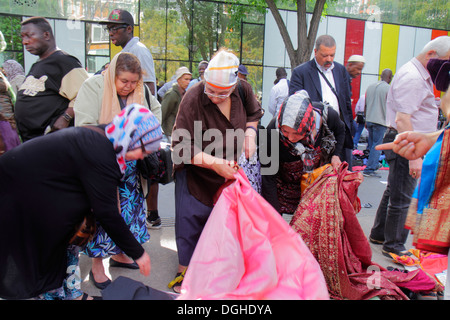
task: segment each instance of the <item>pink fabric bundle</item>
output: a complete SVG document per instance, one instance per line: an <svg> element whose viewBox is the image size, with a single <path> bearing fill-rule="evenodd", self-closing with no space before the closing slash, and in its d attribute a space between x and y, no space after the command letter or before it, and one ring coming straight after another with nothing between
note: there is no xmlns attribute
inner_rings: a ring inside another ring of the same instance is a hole
<svg viewBox="0 0 450 320"><path fill-rule="evenodd" d="M182 294L177 299L329 299L327 287L319 265L299 235L288 224L270 204L265 201L251 186L241 168L235 176L236 181L224 189L214 208L202 233L188 268L182 287Z"/></svg>

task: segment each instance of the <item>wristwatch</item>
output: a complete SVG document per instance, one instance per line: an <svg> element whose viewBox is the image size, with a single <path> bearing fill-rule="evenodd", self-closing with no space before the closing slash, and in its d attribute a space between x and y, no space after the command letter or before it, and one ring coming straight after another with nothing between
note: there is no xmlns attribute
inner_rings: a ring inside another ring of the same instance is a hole
<svg viewBox="0 0 450 320"><path fill-rule="evenodd" d="M67 122L69 122L74 118L67 113L65 113L64 112L63 117Z"/></svg>

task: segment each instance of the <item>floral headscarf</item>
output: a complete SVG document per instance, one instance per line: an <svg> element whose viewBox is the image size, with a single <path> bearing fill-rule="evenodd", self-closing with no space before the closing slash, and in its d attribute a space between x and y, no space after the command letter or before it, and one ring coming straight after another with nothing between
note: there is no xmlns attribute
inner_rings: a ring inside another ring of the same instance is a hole
<svg viewBox="0 0 450 320"><path fill-rule="evenodd" d="M123 109L119 114L115 116L110 124L106 126L105 131L107 137L113 144L115 150L118 164L123 175L126 168L125 154L129 151L140 148L142 144L147 152L155 152L159 150L162 137L162 131L158 121L151 111L141 105L133 104Z"/></svg>
<svg viewBox="0 0 450 320"><path fill-rule="evenodd" d="M287 98L283 103L280 109L277 119L277 129L279 130L282 143L287 146L291 153L295 155L303 155L307 150L312 151L314 148L314 142L311 136L316 126L314 110L307 92L304 90L300 90ZM281 127L285 125L295 130L306 138L296 143L293 143L286 138L281 132Z"/></svg>

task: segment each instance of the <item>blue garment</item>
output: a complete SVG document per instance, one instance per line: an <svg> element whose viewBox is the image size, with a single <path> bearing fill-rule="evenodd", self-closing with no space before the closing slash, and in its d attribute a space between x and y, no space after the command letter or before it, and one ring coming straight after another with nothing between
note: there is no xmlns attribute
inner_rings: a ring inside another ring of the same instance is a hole
<svg viewBox="0 0 450 320"><path fill-rule="evenodd" d="M119 184L119 191L121 214L137 241L142 244L149 240L150 236L146 226L146 214L144 206L145 199L140 181L140 176L136 166L136 161L128 161L126 167L124 180ZM93 239L86 245L86 249L82 252L92 258L96 258L119 254L123 252L112 240L101 226L97 223L97 230Z"/></svg>
<svg viewBox="0 0 450 320"><path fill-rule="evenodd" d="M198 241L205 225L213 209L213 208L205 205L190 194L187 179L187 174L186 169L182 169L175 172L175 219L175 232L179 264L184 266L188 266ZM189 211L185 209L189 207Z"/></svg>
<svg viewBox="0 0 450 320"><path fill-rule="evenodd" d="M81 296L83 293L80 286L81 282L80 270L79 265L79 255L80 247L72 245L70 245L67 250L67 275L63 282L63 285L57 289L51 290L36 297L35 300L73 300Z"/></svg>
<svg viewBox="0 0 450 320"><path fill-rule="evenodd" d="M382 143L386 128L385 126L370 122L366 122L367 129L369 133L369 141L370 151L368 160L367 165L364 171L365 173L369 173L374 172L378 169L380 154L381 156L381 151L375 149L376 146Z"/></svg>
<svg viewBox="0 0 450 320"><path fill-rule="evenodd" d="M427 207L435 188L435 181L438 174L440 155L442 145L442 141L444 133L441 133L436 142L428 152L425 156L423 161L422 168L421 179L419 184L414 191L413 198L418 199L417 211L418 215L423 213L423 209Z"/></svg>
<svg viewBox="0 0 450 320"><path fill-rule="evenodd" d="M365 126L365 123L356 123L354 120L355 135L353 140L354 148L355 149L359 148L358 147L358 144L363 130Z"/></svg>

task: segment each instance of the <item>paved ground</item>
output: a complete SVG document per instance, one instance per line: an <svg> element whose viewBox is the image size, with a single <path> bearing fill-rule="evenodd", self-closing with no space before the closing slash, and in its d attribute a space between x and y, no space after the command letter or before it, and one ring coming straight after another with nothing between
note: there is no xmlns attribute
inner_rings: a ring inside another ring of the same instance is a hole
<svg viewBox="0 0 450 320"><path fill-rule="evenodd" d="M171 292L167 285L173 278L176 273L178 263L174 233L174 218L175 214L174 205L174 183L160 186L159 203L159 209L163 222L163 227L159 230L150 230L151 239L144 246L150 256L152 263L151 273L149 277L145 277L140 274L138 270L129 270L121 268L109 268L109 259L104 259L104 264L108 273L113 280L120 276L125 276L142 282L146 285L161 290ZM366 177L359 189L358 194L362 204L370 204L372 208L362 208L358 216L361 225L367 236L372 226L378 205L385 188L388 172L387 170L380 170L381 178ZM81 275L83 280L82 289L90 295L100 295L100 291L89 281L90 259L83 255L80 258ZM373 255L372 260L382 266L394 265L390 259L382 255L381 250L381 246L371 244ZM410 236L407 244L407 248L411 247ZM290 216L284 216L286 221L290 221ZM402 266L395 265L397 268Z"/></svg>

